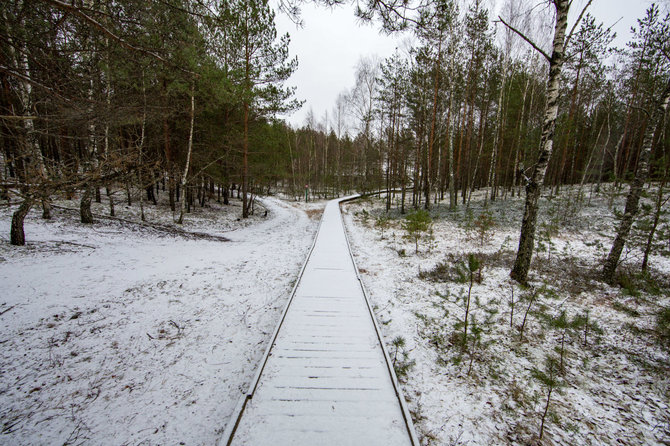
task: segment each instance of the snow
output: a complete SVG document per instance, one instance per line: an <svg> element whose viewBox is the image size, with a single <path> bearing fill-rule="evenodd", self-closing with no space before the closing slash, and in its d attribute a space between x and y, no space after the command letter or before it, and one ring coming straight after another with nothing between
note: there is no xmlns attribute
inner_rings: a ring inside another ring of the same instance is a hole
<svg viewBox="0 0 670 446"><path fill-rule="evenodd" d="M27 246L11 247L7 240L12 208L0 209L0 309L1 313L0 404L4 444L215 444L239 398L251 380L317 229L317 219L308 217L301 207L313 210L320 204L292 205L270 197L261 201L269 211L267 218L256 216L249 222L239 220L239 203L235 199L229 209L219 204L187 215L185 229L226 235L230 242L198 239L135 224L104 219L89 227L78 223L74 213L54 208L54 220L43 221L34 209L26 221ZM145 203L150 220L170 225L170 219ZM117 215L135 220L138 209L117 204ZM75 207L77 202L60 202L66 207ZM104 212L104 204L93 210Z"/></svg>
<svg viewBox="0 0 670 446"><path fill-rule="evenodd" d="M468 229L468 217L462 206L452 213L443 202L434 212L434 241L420 243L418 256L414 254L414 242L404 239L398 211L391 211L392 227L384 231L384 239L375 224L376 217L384 214L384 201L368 200L347 204L344 213L352 248L388 347L392 339L404 337L408 358L415 363L404 380L403 389L423 445L458 445L521 444L536 443L547 390L530 375L533 368L543 369L544 357L560 345L560 331L547 328L536 313L529 314L524 343L519 341L519 328L527 302L517 303L514 319L515 328L510 328L510 286L515 286L515 300L523 291L508 278L516 246L523 202L517 198L488 204L496 223L490 241L482 246ZM558 235L552 238L551 261L546 251L535 255L530 281L537 288L544 284L557 295L540 297L543 312L555 318L562 309L571 317L589 312L591 322L595 320L603 331L602 335L590 334L585 347L581 331L567 338L565 386L553 394L542 444L602 445L607 444L667 444L670 440L670 355L657 344L652 331L657 310L670 304L669 295L632 297L597 280L598 263L610 246L615 222L606 200L594 195L592 202L584 202L581 208L571 209L569 197L543 201L542 220L552 211L566 216ZM455 324L463 319L464 307L456 302L468 289L468 284L450 280L434 282L419 274L432 271L440 261L453 266L457 260L466 260L469 252L483 258L482 284L474 282L472 313L483 329L482 343L474 355L460 354ZM669 258L655 255L651 264L666 277L670 274ZM475 218L484 210L481 195L470 205ZM630 252L624 266L633 267L640 253ZM637 309L638 317L615 309L623 305ZM491 310L497 310L489 325L483 325ZM617 197L614 204L621 207L622 197Z"/></svg>
<svg viewBox="0 0 670 446"><path fill-rule="evenodd" d="M242 445L294 444L299 445L348 445L363 444L406 445L413 444L411 431L404 421L407 415L398 398L394 381L350 254L339 209L339 200L331 200L326 207L315 243L263 368L258 386L254 388L238 423L231 444ZM222 444L229 438L223 437Z"/></svg>
<svg viewBox="0 0 670 446"><path fill-rule="evenodd" d="M99 218L95 225L80 225L76 212L55 208L53 221L40 220L37 208L26 219L27 246L16 248L7 243L13 206L0 208L0 406L3 444L215 444L252 379L316 232L323 202L299 203L264 198L252 219L240 220L240 203L235 198L228 207L213 202L186 215L185 233L177 233L162 193L160 207L144 203L151 226L138 225L138 207L117 203L116 212L124 221ZM449 212L443 203L435 212L434 241L420 243L418 256L411 241L405 239L396 213L382 241L373 219L384 212L381 200L364 200L344 205L345 222L360 273L391 357L403 358L410 371L400 380L423 445L535 444L547 389L530 375L560 343L560 331L548 328L537 313L530 312L522 343L518 334L526 303L517 303L512 329L509 302L512 286L517 300L524 292L507 279L516 244L523 201L517 197L492 203L488 208L496 223L489 241L480 246L466 211ZM561 217L560 230L551 240L551 252L538 252L534 258L530 281L536 289L544 284L556 294L540 296L541 312L553 318L563 309L572 317L587 312L603 334L590 333L585 346L582 332L567 336L565 386L553 394L542 444L609 445L666 444L670 443L670 356L658 344L653 331L657 309L669 306L670 258L656 254L650 261L663 287L660 294L632 294L597 281L598 264L610 247L615 221L608 201L621 210L623 198L608 191L576 206L570 195L542 201L541 219L546 222L549 214ZM455 325L464 313L457 299L469 286L452 280L432 281L426 276L440 263L451 266L473 252L484 260L482 283L473 283L473 314L482 326L482 343L473 355L460 355L454 341ZM623 268L636 268L641 254L635 250L626 252ZM473 219L483 211L480 195L475 194L471 207ZM57 205L76 210L78 202L61 200ZM200 232L228 238L226 242L191 233ZM105 203L93 205L97 215L108 212ZM406 341L401 349L392 344L400 337ZM490 325L482 325L493 308Z"/></svg>

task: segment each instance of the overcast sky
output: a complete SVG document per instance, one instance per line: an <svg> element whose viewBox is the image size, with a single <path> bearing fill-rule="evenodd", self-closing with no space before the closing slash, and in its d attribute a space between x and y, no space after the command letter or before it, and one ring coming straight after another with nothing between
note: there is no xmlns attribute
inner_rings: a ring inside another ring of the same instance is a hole
<svg viewBox="0 0 670 446"><path fill-rule="evenodd" d="M309 1L302 8L303 27L298 29L284 14L278 13L276 19L278 31L282 33L288 32L291 36L290 54L299 58L299 67L287 84L297 86L296 98L306 101L302 109L285 119L298 127L304 124L307 113L312 110L316 119L321 121L327 111L332 116L332 110L339 93L351 88L354 83L354 72L357 61L363 56L377 55L382 59L392 55L396 48L402 49L407 37L402 35L387 36L379 33L378 25L360 24L354 14L353 7L347 5L331 9L315 6ZM652 0L594 0L589 12L607 26L612 26L618 37L614 44L623 47L630 37L630 27L636 25L636 20L642 17ZM576 0L570 15L576 14L585 4L585 0ZM498 7L503 0L497 0ZM542 1L534 0L533 5Z"/></svg>

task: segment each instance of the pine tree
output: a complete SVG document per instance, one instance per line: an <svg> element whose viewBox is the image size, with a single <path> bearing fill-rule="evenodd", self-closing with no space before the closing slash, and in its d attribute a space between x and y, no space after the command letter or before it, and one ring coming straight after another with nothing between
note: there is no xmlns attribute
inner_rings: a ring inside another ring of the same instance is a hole
<svg viewBox="0 0 670 446"><path fill-rule="evenodd" d="M239 94L242 102L243 116L242 168L241 181L243 206L242 217L247 218L250 212L249 205L250 182L249 177L249 141L250 125L254 120L280 112L286 112L299 106L298 101L289 101L295 89L282 87L282 83L290 77L297 67L297 59L289 59L288 51L289 35L281 36L278 41L274 21L275 16L267 0L254 1L250 0L230 0L222 3L221 12L230 41L238 43L238 47L233 50L228 65L231 75L234 76L240 86Z"/></svg>

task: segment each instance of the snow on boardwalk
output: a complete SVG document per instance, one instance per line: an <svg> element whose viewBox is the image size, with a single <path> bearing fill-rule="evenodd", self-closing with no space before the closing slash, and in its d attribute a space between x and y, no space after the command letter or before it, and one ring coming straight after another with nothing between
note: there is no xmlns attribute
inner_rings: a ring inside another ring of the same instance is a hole
<svg viewBox="0 0 670 446"><path fill-rule="evenodd" d="M278 328L268 354L246 396L242 399L221 440L220 445L365 445L418 445L408 413L382 344L367 300L350 253L339 209L340 199L327 203L316 240L301 277Z"/></svg>

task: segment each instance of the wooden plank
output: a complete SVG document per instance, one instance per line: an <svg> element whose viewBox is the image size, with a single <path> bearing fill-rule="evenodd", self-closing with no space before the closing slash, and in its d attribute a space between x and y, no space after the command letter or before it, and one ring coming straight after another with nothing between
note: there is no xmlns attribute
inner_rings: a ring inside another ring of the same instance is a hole
<svg viewBox="0 0 670 446"><path fill-rule="evenodd" d="M349 249L337 201L331 201L325 209L315 243L263 365L258 381L249 395L233 428L229 427L222 444L245 445L399 445L418 445L414 432L383 346Z"/></svg>

